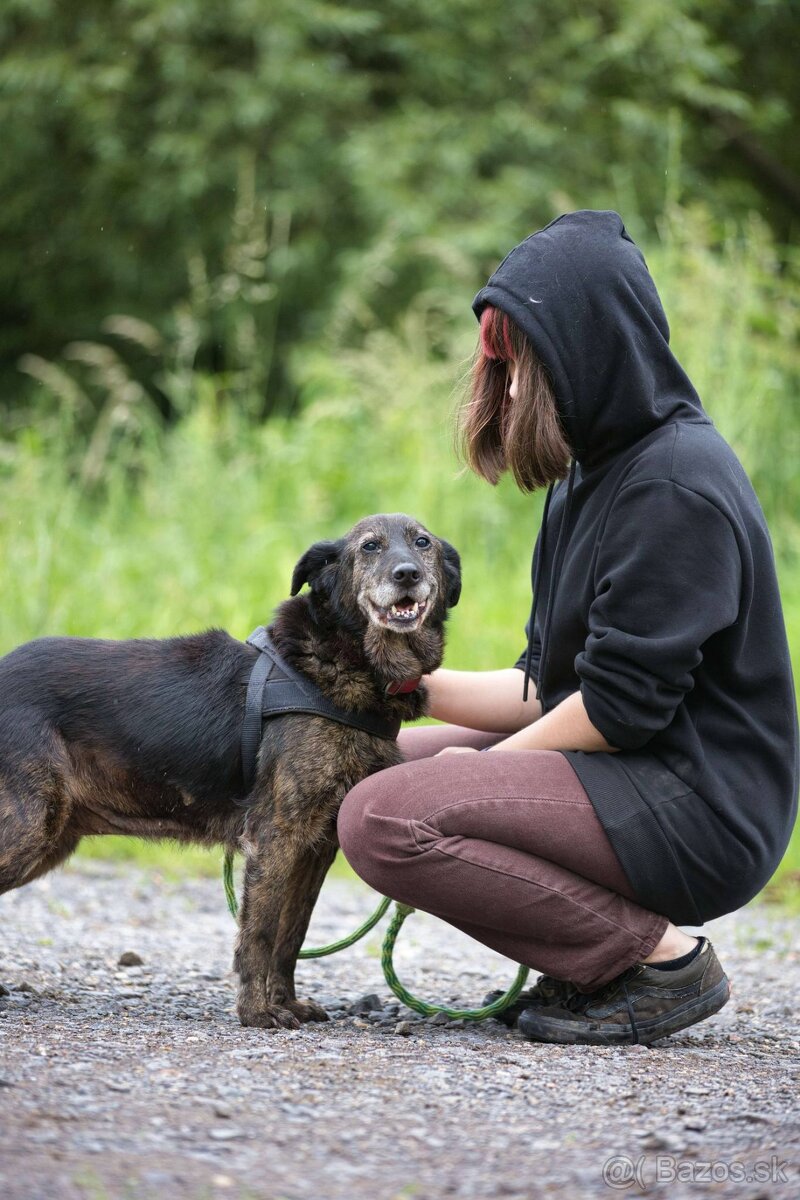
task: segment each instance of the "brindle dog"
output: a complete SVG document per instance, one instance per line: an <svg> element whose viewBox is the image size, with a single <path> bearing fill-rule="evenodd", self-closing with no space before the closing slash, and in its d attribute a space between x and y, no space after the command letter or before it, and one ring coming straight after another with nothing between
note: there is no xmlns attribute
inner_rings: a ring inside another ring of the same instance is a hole
<svg viewBox="0 0 800 1200"><path fill-rule="evenodd" d="M244 892L234 966L241 977L237 1011L244 1025L297 1027L302 1021L327 1019L321 1006L295 996L294 968L323 879L336 854L336 816L343 797L360 779L402 760L396 742L313 714L281 715L264 721L254 786L245 798L240 743L247 682L259 651L218 629L195 635L161 640L119 641L48 637L22 646L0 660L0 892L24 885L65 860L84 835L120 833L243 849L246 858ZM294 568L290 599L278 606L269 632L280 654L342 709L380 711L387 716L413 721L425 712L425 684L408 693L389 694L386 689L434 671L443 658L443 621L461 592L458 552L409 516L398 514L367 517L340 540L313 544Z"/></svg>

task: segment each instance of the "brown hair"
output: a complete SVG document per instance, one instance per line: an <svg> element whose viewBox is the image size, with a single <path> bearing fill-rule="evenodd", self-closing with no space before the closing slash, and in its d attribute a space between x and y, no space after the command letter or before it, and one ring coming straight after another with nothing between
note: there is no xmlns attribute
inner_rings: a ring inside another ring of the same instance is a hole
<svg viewBox="0 0 800 1200"><path fill-rule="evenodd" d="M472 470L494 485L506 469L510 469L519 488L525 492L531 492L567 475L572 453L561 424L550 377L529 340L507 315L495 307L487 306L481 314L479 343L471 370L469 390L458 412L457 439L461 455ZM509 396L508 360L514 360L517 372L517 399L512 401Z"/></svg>

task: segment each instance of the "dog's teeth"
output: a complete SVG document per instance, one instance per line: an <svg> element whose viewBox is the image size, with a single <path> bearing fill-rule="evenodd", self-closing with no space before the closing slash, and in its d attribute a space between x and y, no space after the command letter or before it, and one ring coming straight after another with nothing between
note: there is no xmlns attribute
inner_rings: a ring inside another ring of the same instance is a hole
<svg viewBox="0 0 800 1200"><path fill-rule="evenodd" d="M406 608L398 609L397 604L392 604L390 610L392 615L397 618L405 620L410 620L418 616L419 606L418 602L414 602L410 608Z"/></svg>

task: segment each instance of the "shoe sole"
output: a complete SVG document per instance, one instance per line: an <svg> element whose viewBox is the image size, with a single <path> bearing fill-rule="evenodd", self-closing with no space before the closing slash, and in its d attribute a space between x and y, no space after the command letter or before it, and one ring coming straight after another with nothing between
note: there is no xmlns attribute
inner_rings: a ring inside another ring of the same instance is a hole
<svg viewBox="0 0 800 1200"><path fill-rule="evenodd" d="M637 1022L638 1039L634 1040L631 1033L622 1028L609 1025L582 1026L578 1024L534 1015L528 1020L523 1013L516 1026L528 1040L559 1044L592 1044L601 1045L638 1044L645 1045L679 1031L712 1015L723 1008L730 996L730 982L725 976L717 985L701 996L663 1016Z"/></svg>

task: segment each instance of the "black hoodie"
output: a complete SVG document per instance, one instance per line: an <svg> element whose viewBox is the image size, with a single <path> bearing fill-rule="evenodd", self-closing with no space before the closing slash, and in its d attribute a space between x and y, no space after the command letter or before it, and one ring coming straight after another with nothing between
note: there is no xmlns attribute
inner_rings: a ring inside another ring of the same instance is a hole
<svg viewBox="0 0 800 1200"><path fill-rule="evenodd" d="M536 580L529 633L530 674L546 712L580 689L589 719L619 753L565 751L589 796L642 905L679 923L697 924L738 907L757 894L773 873L788 843L798 806L798 726L793 681L771 543L764 515L745 471L704 410L688 377L669 348L669 326L643 256L613 211L581 211L564 215L513 248L472 303L477 317L488 304L505 311L525 333L551 375L559 413L574 456L569 482L550 489L534 556Z"/></svg>

